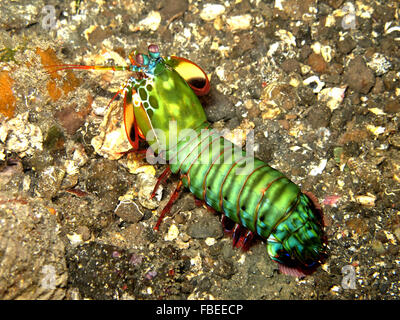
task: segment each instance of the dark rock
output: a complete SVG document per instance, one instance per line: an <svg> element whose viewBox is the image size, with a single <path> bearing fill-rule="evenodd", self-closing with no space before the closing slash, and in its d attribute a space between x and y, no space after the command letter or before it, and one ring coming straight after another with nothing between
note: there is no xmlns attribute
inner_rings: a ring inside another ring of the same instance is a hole
<svg viewBox="0 0 400 320"><path fill-rule="evenodd" d="M307 86L299 86L297 92L300 99L300 103L303 105L307 106L312 105L315 103L317 98L314 92L313 93L313 89Z"/></svg>
<svg viewBox="0 0 400 320"><path fill-rule="evenodd" d="M300 71L300 66L298 61L294 59L286 59L281 65L282 69L286 72L289 73L294 72L299 73Z"/></svg>
<svg viewBox="0 0 400 320"><path fill-rule="evenodd" d="M163 20L168 21L179 15L184 13L188 8L188 1L186 0L165 0L167 1L162 1L162 7L160 11L161 17L162 15Z"/></svg>
<svg viewBox="0 0 400 320"><path fill-rule="evenodd" d="M88 38L89 42L93 45L96 45L100 43L105 39L111 36L112 32L107 28L108 29L105 29L102 27L97 26L92 32L88 34Z"/></svg>
<svg viewBox="0 0 400 320"><path fill-rule="evenodd" d="M383 54L391 56L392 55L399 57L399 53L398 46L397 42L391 37L388 36L382 39L380 44L381 46L381 51ZM397 31L397 34L399 34L400 32ZM392 33L394 35L396 31Z"/></svg>
<svg viewBox="0 0 400 320"><path fill-rule="evenodd" d="M65 175L65 171L57 166L50 166L40 173L39 179L36 186L36 194L47 199L51 199L51 198L55 197L60 189L62 181Z"/></svg>
<svg viewBox="0 0 400 320"><path fill-rule="evenodd" d="M339 84L341 80L341 77L339 77L343 72L343 65L338 63L333 63L330 65L329 72L332 77L331 80L332 83Z"/></svg>
<svg viewBox="0 0 400 320"><path fill-rule="evenodd" d="M45 139L43 143L43 146L50 151L56 151L64 149L64 136L62 130L57 126L52 126L47 132Z"/></svg>
<svg viewBox="0 0 400 320"><path fill-rule="evenodd" d="M375 77L373 71L368 68L362 57L358 56L350 62L349 67L344 76L345 80L349 87L355 91L363 94L367 94L375 83Z"/></svg>
<svg viewBox="0 0 400 320"><path fill-rule="evenodd" d="M125 177L122 172L118 170L118 165L115 161L111 161L104 159L98 161L94 161L90 166L89 170L90 174L86 181L86 190L98 196L103 206L103 210L114 210L118 202L118 197L122 195L127 189L127 183Z"/></svg>
<svg viewBox="0 0 400 320"><path fill-rule="evenodd" d="M385 105L384 110L386 112L391 113L395 113L400 112L400 101L398 100L393 100L395 101L390 101Z"/></svg>
<svg viewBox="0 0 400 320"><path fill-rule="evenodd" d="M320 73L325 73L327 70L327 64L321 55L315 53L311 53L309 57L308 58L308 64L312 69L314 71Z"/></svg>
<svg viewBox="0 0 400 320"><path fill-rule="evenodd" d="M352 51L356 46L356 42L351 38L350 37L346 37L343 41L339 41L338 44L338 48L340 52L346 55Z"/></svg>
<svg viewBox="0 0 400 320"><path fill-rule="evenodd" d="M383 22L382 23L382 25L387 22L391 21L395 19L395 15L396 11L395 7L390 7L386 5L376 5L376 7L373 13L373 18L377 21Z"/></svg>
<svg viewBox="0 0 400 320"><path fill-rule="evenodd" d="M214 268L214 270L215 274L225 279L230 279L235 272L235 270L234 266L232 262L228 262L224 260L221 262L217 263L217 264Z"/></svg>
<svg viewBox="0 0 400 320"><path fill-rule="evenodd" d="M344 0L328 0L328 3L332 8L337 9L343 4Z"/></svg>
<svg viewBox="0 0 400 320"><path fill-rule="evenodd" d="M189 193L185 194L180 197L179 201L176 202L172 208L172 212L174 215L181 212L190 211L196 208L195 200L193 194Z"/></svg>
<svg viewBox="0 0 400 320"><path fill-rule="evenodd" d="M350 141L346 143L345 143L343 147L343 150L345 154L349 157L357 157L360 153L361 152L359 143L355 141Z"/></svg>
<svg viewBox="0 0 400 320"><path fill-rule="evenodd" d="M350 100L353 105L357 105L360 104L361 100L360 99L360 94L357 92L354 93L349 96L349 98Z"/></svg>
<svg viewBox="0 0 400 320"><path fill-rule="evenodd" d="M391 91L395 89L399 84L399 80L398 82L396 71L389 71L389 72L384 75L383 75L382 79L386 90L389 91Z"/></svg>
<svg viewBox="0 0 400 320"><path fill-rule="evenodd" d="M221 238L223 235L221 224L217 216L215 216L208 214L199 218L198 222L193 222L189 225L187 229L187 233L193 238L200 239L204 239L210 237L217 238Z"/></svg>
<svg viewBox="0 0 400 320"><path fill-rule="evenodd" d="M309 56L313 51L309 45L307 45L303 46L300 50L300 61L304 63L307 59Z"/></svg>
<svg viewBox="0 0 400 320"><path fill-rule="evenodd" d="M56 112L55 116L58 120L60 124L64 127L68 134L74 134L83 124L84 123L86 114L80 112L76 112L75 107L76 109L76 105L72 105L66 107L60 111Z"/></svg>
<svg viewBox="0 0 400 320"><path fill-rule="evenodd" d="M307 118L314 129L317 129L321 127L328 127L330 120L331 115L331 111L326 107L322 105L318 105L309 113Z"/></svg>
<svg viewBox="0 0 400 320"><path fill-rule="evenodd" d="M380 94L384 92L384 84L382 78L378 77L377 76L375 84L372 90L372 93L376 94Z"/></svg>
<svg viewBox="0 0 400 320"><path fill-rule="evenodd" d="M120 203L116 210L115 209L115 214L123 220L130 223L136 223L140 221L143 217L144 215L143 211L140 211L138 205L135 203Z"/></svg>
<svg viewBox="0 0 400 320"><path fill-rule="evenodd" d="M205 111L207 118L210 122L216 122L220 120L228 120L235 116L236 112L235 108L233 104L228 97L223 94L219 92L215 89L211 88L210 92L207 96L201 97L201 101Z"/></svg>

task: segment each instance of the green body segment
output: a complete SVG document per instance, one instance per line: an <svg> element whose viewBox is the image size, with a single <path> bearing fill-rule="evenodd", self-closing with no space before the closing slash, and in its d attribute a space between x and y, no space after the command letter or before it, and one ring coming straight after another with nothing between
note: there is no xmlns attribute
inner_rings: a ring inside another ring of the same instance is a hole
<svg viewBox="0 0 400 320"><path fill-rule="evenodd" d="M256 233L268 241L268 253L274 259L280 262L279 252L283 250L303 262L316 259L322 249L322 232L317 217L314 213L308 197L301 193L298 187L280 172L274 169L262 161L246 153L222 137L216 132L206 129L206 124L196 130L197 134L195 138L179 143L177 147L170 150L169 156L171 172L183 174L183 184L198 198L236 222Z"/></svg>

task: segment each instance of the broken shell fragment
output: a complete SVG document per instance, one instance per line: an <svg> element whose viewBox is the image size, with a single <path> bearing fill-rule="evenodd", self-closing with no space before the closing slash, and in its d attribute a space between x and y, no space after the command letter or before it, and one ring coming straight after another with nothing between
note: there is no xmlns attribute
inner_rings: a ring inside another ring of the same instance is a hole
<svg viewBox="0 0 400 320"><path fill-rule="evenodd" d="M373 195L369 193L365 194L367 195L359 195L355 197L356 201L359 203L364 206L370 207L374 207L375 206L376 196Z"/></svg>
<svg viewBox="0 0 400 320"><path fill-rule="evenodd" d="M205 4L203 9L200 13L201 20L202 19L206 21L211 21L215 19L219 16L225 12L225 8L223 5L217 4Z"/></svg>
<svg viewBox="0 0 400 320"><path fill-rule="evenodd" d="M315 75L308 78L303 81L303 84L312 88L314 93L319 93L325 85L325 82L321 81L318 76Z"/></svg>
<svg viewBox="0 0 400 320"><path fill-rule="evenodd" d="M345 93L347 86L343 86L345 87L340 87L326 88L320 91L318 95L318 100L322 102L325 102L328 108L332 111L333 111L338 108L340 104L343 100L345 95Z"/></svg>
<svg viewBox="0 0 400 320"><path fill-rule="evenodd" d="M110 107L107 111L101 124L99 128L100 134L92 139L91 143L96 153L102 156L111 160L115 160L121 158L124 154L124 152L130 151L131 146L127 138L120 112L115 110Z"/></svg>
<svg viewBox="0 0 400 320"><path fill-rule="evenodd" d="M241 15L229 17L226 21L228 26L228 29L232 31L243 30L247 30L251 28L252 24L252 16L249 14L244 14L246 15Z"/></svg>

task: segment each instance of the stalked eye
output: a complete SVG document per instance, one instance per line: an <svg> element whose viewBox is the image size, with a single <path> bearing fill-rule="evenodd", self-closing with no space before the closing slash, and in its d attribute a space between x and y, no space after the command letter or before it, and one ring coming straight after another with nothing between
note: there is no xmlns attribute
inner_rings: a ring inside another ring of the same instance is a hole
<svg viewBox="0 0 400 320"><path fill-rule="evenodd" d="M154 59L158 58L160 56L159 47L156 45L155 44L151 44L150 46L149 44L148 50L149 56Z"/></svg>
<svg viewBox="0 0 400 320"><path fill-rule="evenodd" d="M137 54L135 58L135 61L140 65L148 65L149 61L149 59L147 55L141 54Z"/></svg>
<svg viewBox="0 0 400 320"><path fill-rule="evenodd" d="M138 54L135 56L135 60L138 64L143 65L144 59L143 60L143 56L142 54Z"/></svg>

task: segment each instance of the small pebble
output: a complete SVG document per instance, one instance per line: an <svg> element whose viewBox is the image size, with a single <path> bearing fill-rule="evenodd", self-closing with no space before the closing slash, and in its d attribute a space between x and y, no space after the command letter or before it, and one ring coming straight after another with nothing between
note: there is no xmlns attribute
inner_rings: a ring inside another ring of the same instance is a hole
<svg viewBox="0 0 400 320"><path fill-rule="evenodd" d="M400 241L400 227L396 227L398 228L395 228L394 233L397 239Z"/></svg>
<svg viewBox="0 0 400 320"><path fill-rule="evenodd" d="M377 240L373 240L371 246L372 244L372 249L379 254L383 254L385 251L385 249L381 241Z"/></svg>
<svg viewBox="0 0 400 320"><path fill-rule="evenodd" d="M308 58L308 64L311 68L314 71L318 73L325 73L327 70L327 64L324 59L321 55L315 53L311 53L311 54Z"/></svg>
<svg viewBox="0 0 400 320"><path fill-rule="evenodd" d="M155 271L149 271L145 276L146 279L150 280L154 278L157 274L157 272Z"/></svg>
<svg viewBox="0 0 400 320"><path fill-rule="evenodd" d="M358 56L350 62L348 70L345 72L344 79L351 89L362 94L367 94L375 83L375 77L373 72L369 69L361 56Z"/></svg>
<svg viewBox="0 0 400 320"><path fill-rule="evenodd" d="M400 112L400 100L395 100L387 102L384 108L385 112L392 113L396 113Z"/></svg>
<svg viewBox="0 0 400 320"><path fill-rule="evenodd" d="M211 21L215 19L219 16L225 12L225 8L223 5L217 4L205 4L200 14L201 19L205 20L206 21Z"/></svg>
<svg viewBox="0 0 400 320"><path fill-rule="evenodd" d="M227 18L226 22L227 22L229 30L231 31L242 30L246 30L251 28L252 24L252 17L249 13L244 15L234 16Z"/></svg>
<svg viewBox="0 0 400 320"><path fill-rule="evenodd" d="M77 229L77 233L80 234L81 237L83 241L86 241L90 239L91 235L89 228L86 226L79 226Z"/></svg>

